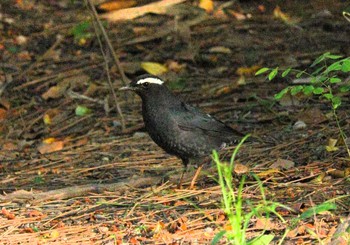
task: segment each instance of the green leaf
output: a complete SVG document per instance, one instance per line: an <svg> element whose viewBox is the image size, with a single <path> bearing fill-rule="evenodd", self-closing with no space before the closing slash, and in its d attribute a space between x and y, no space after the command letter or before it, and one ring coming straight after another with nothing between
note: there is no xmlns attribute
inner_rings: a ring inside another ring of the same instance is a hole
<svg viewBox="0 0 350 245"><path fill-rule="evenodd" d="M33 182L36 184L41 184L45 182L45 181L42 176L35 176Z"/></svg>
<svg viewBox="0 0 350 245"><path fill-rule="evenodd" d="M296 78L300 78L305 72L306 71L300 71L300 72L296 74Z"/></svg>
<svg viewBox="0 0 350 245"><path fill-rule="evenodd" d="M331 210L335 210L337 208L336 204L328 202L324 202L326 203L323 203L314 207L312 207L303 212L300 217L302 219L304 219L312 217L316 214L318 214L325 211Z"/></svg>
<svg viewBox="0 0 350 245"><path fill-rule="evenodd" d="M347 85L340 87L340 92L346 92L350 91L350 85Z"/></svg>
<svg viewBox="0 0 350 245"><path fill-rule="evenodd" d="M292 95L296 95L298 93L303 90L303 86L301 85L297 85L299 86L292 87L291 92Z"/></svg>
<svg viewBox="0 0 350 245"><path fill-rule="evenodd" d="M336 62L332 64L326 69L325 73L328 73L332 71L337 71L342 69L342 64L341 66L340 62Z"/></svg>
<svg viewBox="0 0 350 245"><path fill-rule="evenodd" d="M8 51L14 54L19 52L19 48L15 46L8 46L7 49Z"/></svg>
<svg viewBox="0 0 350 245"><path fill-rule="evenodd" d="M179 78L179 79L172 81L167 84L169 88L171 88L173 90L180 90L185 88L186 86L186 80L184 79Z"/></svg>
<svg viewBox="0 0 350 245"><path fill-rule="evenodd" d="M313 91L314 94L318 95L323 93L324 92L324 88L320 87L316 87Z"/></svg>
<svg viewBox="0 0 350 245"><path fill-rule="evenodd" d="M40 231L38 227L32 227L33 231L35 232L39 232Z"/></svg>
<svg viewBox="0 0 350 245"><path fill-rule="evenodd" d="M214 245L218 244L221 239L226 233L226 231L224 230L222 231L221 231L218 233L217 233L213 239L210 244L213 245Z"/></svg>
<svg viewBox="0 0 350 245"><path fill-rule="evenodd" d="M75 114L78 116L84 116L90 113L91 111L90 109L84 106L82 106L78 105L75 110Z"/></svg>
<svg viewBox="0 0 350 245"><path fill-rule="evenodd" d="M306 86L304 86L303 91L303 92L305 95L309 95L313 93L314 89L315 89L314 86L310 85Z"/></svg>
<svg viewBox="0 0 350 245"><path fill-rule="evenodd" d="M72 28L71 28L70 32L74 37L75 41L76 40L83 38L89 38L93 34L89 33L89 31L91 24L89 21L85 21L76 25Z"/></svg>
<svg viewBox="0 0 350 245"><path fill-rule="evenodd" d="M322 95L327 99L330 100L333 98L333 95L329 93L326 93Z"/></svg>
<svg viewBox="0 0 350 245"><path fill-rule="evenodd" d="M338 96L334 96L332 99L332 105L334 109L337 109L341 104L341 98Z"/></svg>
<svg viewBox="0 0 350 245"><path fill-rule="evenodd" d="M310 81L310 83L313 83L311 84L318 82L318 78L316 77L312 77Z"/></svg>
<svg viewBox="0 0 350 245"><path fill-rule="evenodd" d="M322 66L318 68L313 72L310 74L313 76L318 76L321 72L326 66Z"/></svg>
<svg viewBox="0 0 350 245"><path fill-rule="evenodd" d="M255 74L255 76L262 74L268 71L269 70L271 69L269 68L264 67L264 68L259 69Z"/></svg>
<svg viewBox="0 0 350 245"><path fill-rule="evenodd" d="M341 71L344 72L350 72L350 58L346 59L342 62L342 64Z"/></svg>
<svg viewBox="0 0 350 245"><path fill-rule="evenodd" d="M321 83L327 80L329 78L326 76L319 76L318 78L317 76L318 82L320 82Z"/></svg>
<svg viewBox="0 0 350 245"><path fill-rule="evenodd" d="M310 66L311 67L313 67L321 62L325 59L325 56L331 54L328 52L326 53L325 53L318 57Z"/></svg>
<svg viewBox="0 0 350 245"><path fill-rule="evenodd" d="M275 68L269 73L268 78L270 81L278 74L278 67Z"/></svg>
<svg viewBox="0 0 350 245"><path fill-rule="evenodd" d="M333 55L329 53L325 56L325 58L332 59L339 59L343 57L339 55Z"/></svg>
<svg viewBox="0 0 350 245"><path fill-rule="evenodd" d="M292 69L293 68L289 68L287 69L283 72L281 76L284 77L285 77L289 74Z"/></svg>
<svg viewBox="0 0 350 245"><path fill-rule="evenodd" d="M290 87L287 87L285 88L279 92L280 93L275 94L274 98L277 100L279 100L289 91Z"/></svg>
<svg viewBox="0 0 350 245"><path fill-rule="evenodd" d="M342 81L341 79L336 77L332 77L332 79L331 77L329 81L331 82L329 83L338 83Z"/></svg>
<svg viewBox="0 0 350 245"><path fill-rule="evenodd" d="M248 244L255 245L266 245L270 244L272 240L273 240L275 236L270 234L269 235L265 235L259 236L259 237L255 239L250 243Z"/></svg>

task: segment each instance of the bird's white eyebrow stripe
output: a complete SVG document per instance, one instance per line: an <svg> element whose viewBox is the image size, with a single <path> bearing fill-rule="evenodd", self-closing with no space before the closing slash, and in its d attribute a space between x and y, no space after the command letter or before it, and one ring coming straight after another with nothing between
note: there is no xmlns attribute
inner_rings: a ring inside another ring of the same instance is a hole
<svg viewBox="0 0 350 245"><path fill-rule="evenodd" d="M142 79L138 81L137 80L137 84L142 84L147 82L148 83L158 84L160 85L164 83L163 81L157 78L145 78L143 79Z"/></svg>

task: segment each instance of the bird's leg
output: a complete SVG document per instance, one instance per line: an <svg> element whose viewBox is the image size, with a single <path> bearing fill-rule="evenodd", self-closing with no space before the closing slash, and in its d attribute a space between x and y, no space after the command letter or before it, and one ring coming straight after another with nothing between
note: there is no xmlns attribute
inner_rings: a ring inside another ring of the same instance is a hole
<svg viewBox="0 0 350 245"><path fill-rule="evenodd" d="M182 184L184 175L187 170L189 161L188 159L182 159L183 164L184 166L183 165L183 170L181 176L177 187L179 188L177 189L181 189L182 188Z"/></svg>
<svg viewBox="0 0 350 245"><path fill-rule="evenodd" d="M196 180L197 180L203 166L203 164L201 164L197 169L194 176L193 176L189 189L194 189L195 183L196 185Z"/></svg>

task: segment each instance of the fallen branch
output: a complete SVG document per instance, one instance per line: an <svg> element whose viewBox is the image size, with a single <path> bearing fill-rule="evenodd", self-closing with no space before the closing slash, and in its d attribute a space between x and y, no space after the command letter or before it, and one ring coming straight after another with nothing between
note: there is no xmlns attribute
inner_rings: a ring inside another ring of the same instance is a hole
<svg viewBox="0 0 350 245"><path fill-rule="evenodd" d="M96 193L101 193L105 191L116 192L116 191L121 192L125 191L131 188L137 188L155 185L160 181L159 177L147 177L145 178L132 179L132 181L112 183L110 184L92 184L68 187L60 189L48 191L47 192L35 193L31 191L19 190L14 192L7 195L0 195L0 201L5 202L13 202L24 203L28 202L33 203L37 203L54 200L58 200L67 199L80 196L83 196L91 192Z"/></svg>
<svg viewBox="0 0 350 245"><path fill-rule="evenodd" d="M153 186L159 184L163 180L167 180L171 184L177 185L180 179L181 171L170 172L165 175L152 177L136 178L131 178L127 181L108 184L91 184L75 186L68 187L55 190L46 191L46 192L35 193L32 191L20 190L4 195L0 195L0 201L3 202L28 203L39 203L47 201L60 200L83 196L89 193L95 193L99 194L106 191L111 192L123 192L130 189ZM184 182L189 182L192 180L194 172L188 170L183 178ZM212 174L216 170L213 168L206 171L200 173L200 179L209 174Z"/></svg>

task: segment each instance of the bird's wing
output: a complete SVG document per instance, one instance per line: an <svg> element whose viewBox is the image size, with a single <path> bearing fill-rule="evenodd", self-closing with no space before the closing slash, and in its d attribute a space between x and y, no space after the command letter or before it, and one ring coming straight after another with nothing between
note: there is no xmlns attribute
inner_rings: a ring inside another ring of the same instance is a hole
<svg viewBox="0 0 350 245"><path fill-rule="evenodd" d="M241 136L242 134L238 132L224 123L216 119L210 115L203 112L196 108L182 102L182 109L181 109L175 113L176 117L176 121L178 125L182 130L189 131L199 131L209 136L224 139L231 139L235 136Z"/></svg>

